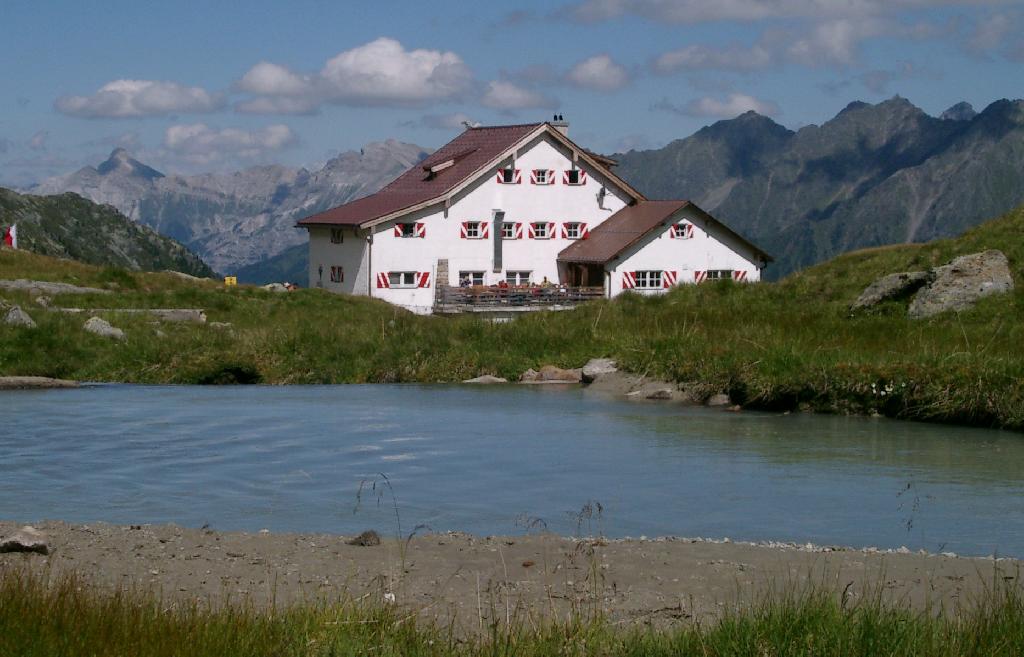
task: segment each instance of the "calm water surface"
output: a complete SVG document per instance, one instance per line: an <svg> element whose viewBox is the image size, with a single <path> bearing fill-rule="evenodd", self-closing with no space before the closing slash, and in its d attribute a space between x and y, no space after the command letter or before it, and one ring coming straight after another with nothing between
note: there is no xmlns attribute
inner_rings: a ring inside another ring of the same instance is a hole
<svg viewBox="0 0 1024 657"><path fill-rule="evenodd" d="M564 534L603 532L607 536L672 535L920 548L971 554L1024 555L1024 435L864 418L727 412L612 401L578 389L393 385L389 386L226 387L98 386L67 390L0 393L0 518L30 521L48 518L82 522L210 524L219 529L352 533L370 527L393 534L396 520L389 491L378 504L383 472L393 487L404 532L422 523L437 531L459 530L482 534L514 534L531 524ZM590 501L599 502L603 512L581 521L579 511Z"/></svg>

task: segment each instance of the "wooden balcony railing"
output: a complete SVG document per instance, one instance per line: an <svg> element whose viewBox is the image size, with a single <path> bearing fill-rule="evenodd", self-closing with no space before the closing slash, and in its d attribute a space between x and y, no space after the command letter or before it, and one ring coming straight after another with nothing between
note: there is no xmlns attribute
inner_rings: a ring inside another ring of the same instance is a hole
<svg viewBox="0 0 1024 657"><path fill-rule="evenodd" d="M604 297L604 287L572 287L553 285L549 287L531 286L518 286L503 288L495 286L439 287L437 297L437 305L443 307L494 307L563 306L572 305Z"/></svg>

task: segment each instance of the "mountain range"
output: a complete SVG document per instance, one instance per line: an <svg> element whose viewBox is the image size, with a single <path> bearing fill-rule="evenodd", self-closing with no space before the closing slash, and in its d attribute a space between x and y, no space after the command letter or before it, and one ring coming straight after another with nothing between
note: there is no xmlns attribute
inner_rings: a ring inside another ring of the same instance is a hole
<svg viewBox="0 0 1024 657"><path fill-rule="evenodd" d="M219 272L230 274L245 266L265 260L293 247L306 244L306 231L294 227L297 219L374 192L430 153L424 148L391 140L371 144L356 152L344 152L315 171L274 165L255 167L233 173L186 176L166 175L138 161L124 149L115 149L104 163L46 180L28 191L40 195L73 192L98 203L109 204L127 216L186 245Z"/></svg>
<svg viewBox="0 0 1024 657"><path fill-rule="evenodd" d="M718 122L657 149L614 154L619 174L650 198L689 198L777 257L766 273L772 279L848 250L894 243L919 242L953 235L1024 203L1024 100L999 100L977 113L968 103L958 103L935 118L899 96L876 104L853 102L826 123L791 130L754 111ZM338 156L316 171L278 166L255 167L235 173L192 176L164 175L116 149L105 163L40 183L32 193L75 192L100 203L109 203L132 218L184 243L220 272L236 273L242 281L259 283L277 279L306 283L306 234L293 226L299 218L374 192L428 154L428 149L391 140Z"/></svg>
<svg viewBox="0 0 1024 657"><path fill-rule="evenodd" d="M214 273L201 259L178 242L126 217L112 207L98 204L71 193L43 197L21 194L0 187L0 226L17 224L19 247L39 254L72 259L96 265L148 271L172 270L200 277L214 277Z"/></svg>
<svg viewBox="0 0 1024 657"><path fill-rule="evenodd" d="M966 103L959 103L935 119L899 96L875 105L854 101L830 121L792 131L753 111L710 126L659 149L616 154L618 173L650 198L689 198L774 255L777 261L767 270L774 278L853 249L896 243L917 242L952 236L1024 203L1024 100L999 100L977 113Z"/></svg>

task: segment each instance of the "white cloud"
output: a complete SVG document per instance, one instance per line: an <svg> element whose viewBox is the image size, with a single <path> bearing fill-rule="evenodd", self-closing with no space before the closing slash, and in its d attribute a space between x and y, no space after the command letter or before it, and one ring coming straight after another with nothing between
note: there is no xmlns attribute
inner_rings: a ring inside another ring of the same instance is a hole
<svg viewBox="0 0 1024 657"><path fill-rule="evenodd" d="M686 24L725 20L753 21L776 18L818 18L859 17L908 9L927 9L939 6L969 6L1013 4L1015 0L718 0L712 3L705 0L583 0L567 8L569 16L581 22L595 22L613 19L625 15L636 15L653 21Z"/></svg>
<svg viewBox="0 0 1024 657"><path fill-rule="evenodd" d="M59 97L55 102L55 108L64 114L87 118L124 118L158 116L176 113L202 113L216 111L224 106L225 100L223 94L211 93L200 87L187 87L174 82L163 81L119 79L109 82L90 96L79 96L67 95Z"/></svg>
<svg viewBox="0 0 1024 657"><path fill-rule="evenodd" d="M753 111L764 116L774 116L779 114L779 106L773 102L761 100L749 95L738 93L731 93L723 99L708 96L692 100L681 106L673 103L667 99L663 99L652 105L652 109L662 110L690 117L719 118L723 119L732 118L749 111Z"/></svg>
<svg viewBox="0 0 1024 657"><path fill-rule="evenodd" d="M236 84L234 88L256 96L237 105L238 111L254 113L312 113L325 103L361 106L414 106L457 98L471 86L472 72L455 52L423 49L407 50L395 39L381 37L369 43L340 53L328 60L319 72L301 74L277 64L262 61L250 69Z"/></svg>
<svg viewBox="0 0 1024 657"><path fill-rule="evenodd" d="M50 135L49 131L45 130L39 130L27 142L28 147L32 150L38 151L45 150L47 141Z"/></svg>
<svg viewBox="0 0 1024 657"><path fill-rule="evenodd" d="M296 136L287 125L277 124L250 131L233 128L213 128L202 123L193 124L173 125L166 129L163 141L164 148L173 155L193 164L209 164L220 160L239 159L257 159L270 153L279 151L298 142Z"/></svg>
<svg viewBox="0 0 1024 657"><path fill-rule="evenodd" d="M701 45L692 45L676 50L666 52L656 57L652 64L653 69L659 73L671 73L684 70L690 71L719 70L752 71L766 68L773 62L774 54L764 44L756 44L752 47L732 46L718 48Z"/></svg>
<svg viewBox="0 0 1024 657"><path fill-rule="evenodd" d="M586 59L575 65L567 74L567 80L576 86L599 91L614 91L622 88L630 82L629 75L625 68L617 63L607 54L599 54Z"/></svg>
<svg viewBox="0 0 1024 657"><path fill-rule="evenodd" d="M867 19L856 20L850 19L838 19L819 23L803 36L792 41L786 49L786 55L789 60L809 66L818 65L824 63L846 65L851 63L856 59L861 41L884 33L889 28L884 22Z"/></svg>
<svg viewBox="0 0 1024 657"><path fill-rule="evenodd" d="M481 101L483 105L500 110L509 111L528 109L557 107L558 103L553 99L537 92L523 88L511 82L503 80L496 80L489 83Z"/></svg>
<svg viewBox="0 0 1024 657"><path fill-rule="evenodd" d="M967 41L967 49L976 54L984 54L1000 47L1010 32L1015 30L1015 17L1007 13L996 13L985 17L976 24Z"/></svg>

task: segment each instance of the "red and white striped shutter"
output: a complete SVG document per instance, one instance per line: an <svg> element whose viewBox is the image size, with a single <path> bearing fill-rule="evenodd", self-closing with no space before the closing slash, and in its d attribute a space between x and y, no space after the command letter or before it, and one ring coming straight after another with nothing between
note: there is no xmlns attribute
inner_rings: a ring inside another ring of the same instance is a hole
<svg viewBox="0 0 1024 657"><path fill-rule="evenodd" d="M415 236L419 238L425 238L425 223L417 222L415 225Z"/></svg>
<svg viewBox="0 0 1024 657"><path fill-rule="evenodd" d="M676 225L674 224L670 226L669 235L670 239L676 239Z"/></svg>
<svg viewBox="0 0 1024 657"><path fill-rule="evenodd" d="M561 237L563 239L567 239L568 237L568 226L567 222L562 224Z"/></svg>
<svg viewBox="0 0 1024 657"><path fill-rule="evenodd" d="M553 239L556 234L556 222L550 222L546 225L548 226L547 231L547 235L549 239Z"/></svg>
<svg viewBox="0 0 1024 657"><path fill-rule="evenodd" d="M389 276L387 272L379 272L377 275L377 288L389 288Z"/></svg>
<svg viewBox="0 0 1024 657"><path fill-rule="evenodd" d="M747 271L733 271L733 279L738 282L746 282Z"/></svg>
<svg viewBox="0 0 1024 657"><path fill-rule="evenodd" d="M570 172L569 170L565 170L564 172L563 170L563 185L569 185L569 178Z"/></svg>
<svg viewBox="0 0 1024 657"><path fill-rule="evenodd" d="M489 223L481 222L480 226L479 231L481 238L485 239L489 237L489 229L490 225Z"/></svg>
<svg viewBox="0 0 1024 657"><path fill-rule="evenodd" d="M520 169L515 169L514 180L514 184L521 184L521 173Z"/></svg>
<svg viewBox="0 0 1024 657"><path fill-rule="evenodd" d="M589 228L587 223L583 222L580 225L580 239L587 239L589 236Z"/></svg>
<svg viewBox="0 0 1024 657"><path fill-rule="evenodd" d="M417 288L430 288L430 272L417 272Z"/></svg>
<svg viewBox="0 0 1024 657"><path fill-rule="evenodd" d="M520 221L515 224L515 232L514 230L515 239L523 239L523 225ZM532 234L532 227L531 232Z"/></svg>
<svg viewBox="0 0 1024 657"><path fill-rule="evenodd" d="M468 226L469 222L461 222L461 231L460 236L463 240L468 238Z"/></svg>
<svg viewBox="0 0 1024 657"><path fill-rule="evenodd" d="M530 176L530 180L531 184L535 185L538 184L537 178L536 174L537 170L531 170Z"/></svg>
<svg viewBox="0 0 1024 657"><path fill-rule="evenodd" d="M547 170L547 182L546 184L550 185L554 185L556 181L555 178L555 170Z"/></svg>
<svg viewBox="0 0 1024 657"><path fill-rule="evenodd" d="M707 277L707 271L694 271L694 283L701 283L705 281Z"/></svg>
<svg viewBox="0 0 1024 657"><path fill-rule="evenodd" d="M505 184L504 183L503 169L499 168L497 171L496 178L497 183L501 184Z"/></svg>
<svg viewBox="0 0 1024 657"><path fill-rule="evenodd" d="M404 224L396 223L394 227L394 236L397 237L402 237L403 229L402 231L403 225Z"/></svg>
<svg viewBox="0 0 1024 657"><path fill-rule="evenodd" d="M622 289L634 289L636 285L636 272L625 271L622 275Z"/></svg>
<svg viewBox="0 0 1024 657"><path fill-rule="evenodd" d="M531 223L528 226L528 238L531 239L535 239L536 237L534 225L535 224Z"/></svg>
<svg viewBox="0 0 1024 657"><path fill-rule="evenodd" d="M586 171L581 169L580 171L579 178L579 184L582 185L586 184L587 180L587 173Z"/></svg>
<svg viewBox="0 0 1024 657"><path fill-rule="evenodd" d="M663 283L663 287L667 289L677 284L677 272L672 270L665 270L662 277Z"/></svg>

